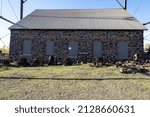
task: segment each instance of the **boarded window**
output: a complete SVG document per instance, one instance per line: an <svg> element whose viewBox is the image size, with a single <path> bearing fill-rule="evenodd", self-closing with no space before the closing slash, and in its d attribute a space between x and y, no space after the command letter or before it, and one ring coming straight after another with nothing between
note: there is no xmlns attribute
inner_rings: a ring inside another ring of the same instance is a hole
<svg viewBox="0 0 150 117"><path fill-rule="evenodd" d="M70 41L69 44L69 48L68 46L69 52L69 57L77 57L78 55L78 41Z"/></svg>
<svg viewBox="0 0 150 117"><path fill-rule="evenodd" d="M119 59L127 59L128 57L128 44L129 43L125 42L121 41L123 42L118 42L117 47L117 55Z"/></svg>
<svg viewBox="0 0 150 117"><path fill-rule="evenodd" d="M94 41L93 44L93 56L94 58L101 57L102 57L102 45L101 41Z"/></svg>
<svg viewBox="0 0 150 117"><path fill-rule="evenodd" d="M31 54L31 50L32 42L31 40L24 40L23 43L23 54Z"/></svg>
<svg viewBox="0 0 150 117"><path fill-rule="evenodd" d="M46 40L46 55L48 55L52 56L54 52L54 41L52 41L48 40L47 42Z"/></svg>

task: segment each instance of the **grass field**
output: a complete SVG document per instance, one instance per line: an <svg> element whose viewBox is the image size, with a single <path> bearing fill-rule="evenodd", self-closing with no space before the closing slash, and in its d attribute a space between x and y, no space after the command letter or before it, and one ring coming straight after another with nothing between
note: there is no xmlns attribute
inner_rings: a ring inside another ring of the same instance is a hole
<svg viewBox="0 0 150 117"><path fill-rule="evenodd" d="M143 73L129 74L123 74L119 72L120 68L116 68L115 66L105 67L106 66L97 68L95 67L91 67L87 64L82 64L84 65L68 66L57 66L33 67L8 67L8 70L6 70L0 69L0 77L17 77L34 78L62 78L62 79L66 78L70 79L74 78L79 79L84 78L82 79L94 78L92 79L107 78L150 78L150 66L146 68L149 70L149 72L142 74Z"/></svg>
<svg viewBox="0 0 150 117"><path fill-rule="evenodd" d="M119 71L120 68L115 68L114 66L98 68L93 67L89 67L89 65L85 64L84 65L72 66L66 66L32 67L8 67L8 70L0 69L0 99L150 99L150 71L145 74L138 73L134 74L121 74ZM17 77L22 79L16 79L12 77ZM150 70L150 66L146 68ZM31 79L25 79L29 77Z"/></svg>

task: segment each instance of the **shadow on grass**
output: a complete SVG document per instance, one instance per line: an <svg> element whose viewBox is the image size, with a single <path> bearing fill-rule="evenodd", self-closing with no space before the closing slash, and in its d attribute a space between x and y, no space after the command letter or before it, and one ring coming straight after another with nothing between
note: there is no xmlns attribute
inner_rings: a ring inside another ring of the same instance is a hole
<svg viewBox="0 0 150 117"><path fill-rule="evenodd" d="M149 70L147 69L146 68L144 72L142 72L140 73L146 76L149 76L150 78Z"/></svg>
<svg viewBox="0 0 150 117"><path fill-rule="evenodd" d="M64 81L62 80L66 81L70 81L74 80L79 81L91 81L100 80L98 81L105 80L150 80L150 78L36 78L22 77L0 77L0 80L60 80Z"/></svg>

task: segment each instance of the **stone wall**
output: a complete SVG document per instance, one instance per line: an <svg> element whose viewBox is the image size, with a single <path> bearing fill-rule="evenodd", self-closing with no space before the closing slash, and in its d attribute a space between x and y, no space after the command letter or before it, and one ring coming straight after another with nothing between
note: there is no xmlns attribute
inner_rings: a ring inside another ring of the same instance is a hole
<svg viewBox="0 0 150 117"><path fill-rule="evenodd" d="M23 50L23 41L26 40L32 40L32 57L37 57L41 59L47 60L48 56L45 55L45 43L47 40L51 40L55 41L54 46L54 56L58 58L63 58L68 57L68 44L70 40L75 40L79 42L79 53L87 53L86 55L82 55L79 57L88 59L93 58L92 49L93 49L92 45L93 41L98 40L102 41L103 49L103 56L107 58L114 59L118 58L117 57L117 43L120 41L126 41L128 42L129 58L133 58L131 57L136 53L142 54L143 52L143 31L100 31L96 30L90 31L76 31L68 30L62 31L64 30L57 31L59 30L54 31L48 30L11 30L10 50L10 56L13 60L17 60Z"/></svg>

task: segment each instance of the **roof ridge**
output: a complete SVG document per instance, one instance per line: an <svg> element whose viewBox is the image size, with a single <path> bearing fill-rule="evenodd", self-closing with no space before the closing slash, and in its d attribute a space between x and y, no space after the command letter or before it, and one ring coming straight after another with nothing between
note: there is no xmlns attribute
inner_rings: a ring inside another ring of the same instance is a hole
<svg viewBox="0 0 150 117"><path fill-rule="evenodd" d="M57 8L59 9L37 9L34 11L39 10L41 11L44 10L42 11L47 10L125 10L122 8L90 8L84 9L86 8L80 9L61 9Z"/></svg>

